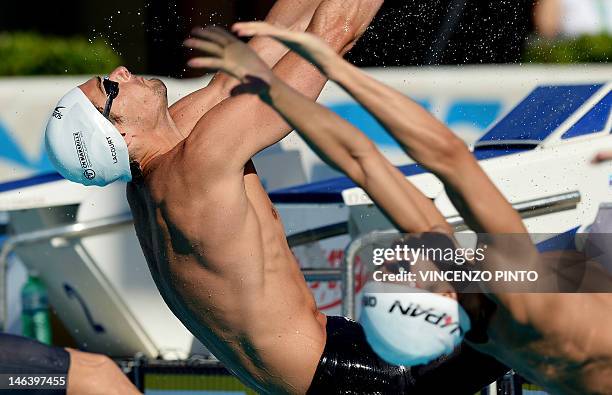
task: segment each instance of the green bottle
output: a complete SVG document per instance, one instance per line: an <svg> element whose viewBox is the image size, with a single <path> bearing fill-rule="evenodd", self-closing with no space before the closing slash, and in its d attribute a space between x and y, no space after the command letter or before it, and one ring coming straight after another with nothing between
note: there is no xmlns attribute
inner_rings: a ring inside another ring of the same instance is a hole
<svg viewBox="0 0 612 395"><path fill-rule="evenodd" d="M22 334L27 337L37 340L45 344L51 345L52 335L48 299L47 291L45 286L39 277L37 272L31 270L28 280L21 290L22 312Z"/></svg>

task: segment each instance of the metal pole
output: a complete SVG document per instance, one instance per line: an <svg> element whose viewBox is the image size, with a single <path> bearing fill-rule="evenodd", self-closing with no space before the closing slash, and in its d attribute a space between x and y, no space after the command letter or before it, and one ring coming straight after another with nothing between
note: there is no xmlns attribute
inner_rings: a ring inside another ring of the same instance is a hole
<svg viewBox="0 0 612 395"><path fill-rule="evenodd" d="M356 319L355 300L355 286L354 259L346 259L347 254L345 251L345 258L343 261L344 265L342 279L342 315L350 319Z"/></svg>
<svg viewBox="0 0 612 395"><path fill-rule="evenodd" d="M569 192L520 202L513 204L513 208L520 214L523 219L559 212L575 208L577 204L581 201L581 194L577 191ZM447 217L447 222L455 228L455 232L469 229L463 218L459 216L453 216L451 217Z"/></svg>
<svg viewBox="0 0 612 395"><path fill-rule="evenodd" d="M344 222L336 223L313 229L311 229L288 236L287 241L290 247L294 247L310 243L324 239L330 238L346 234L348 233L348 222Z"/></svg>
<svg viewBox="0 0 612 395"><path fill-rule="evenodd" d="M343 275L342 269L335 269L303 268L302 272L304 275L305 281L309 282L324 281L342 281Z"/></svg>

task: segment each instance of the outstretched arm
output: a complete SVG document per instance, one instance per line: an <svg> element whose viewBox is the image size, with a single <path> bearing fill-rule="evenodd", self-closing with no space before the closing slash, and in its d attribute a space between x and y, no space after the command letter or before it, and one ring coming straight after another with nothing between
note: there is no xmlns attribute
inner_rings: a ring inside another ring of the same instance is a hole
<svg viewBox="0 0 612 395"><path fill-rule="evenodd" d="M406 232L424 232L436 227L446 229L446 222L430 200L410 183L405 178L377 149L373 143L360 131L332 112L296 91L280 79L276 77L250 49L230 35L210 35L206 44L200 47L211 56L198 60L202 66L221 69L243 80L244 84L240 89L255 92L305 138L308 144L330 165L344 172L359 185L363 187L396 226ZM235 52L236 62L229 61L222 53L227 50Z"/></svg>
<svg viewBox="0 0 612 395"><path fill-rule="evenodd" d="M204 114L220 102L229 96L230 91L238 82L226 74L217 73L208 85L182 98L173 104L169 110L178 128L186 135L190 133L197 122ZM324 0L277 0L265 18L266 22L294 31L304 32L310 23L317 8ZM267 64L272 68L287 52L287 48L276 40L264 36L251 39L248 44L262 59Z"/></svg>
<svg viewBox="0 0 612 395"><path fill-rule="evenodd" d="M236 24L235 28L239 34L244 36L259 35L268 35L281 41L313 63L332 80L338 83L373 115L400 144L406 153L442 179L452 200L466 221L475 231L497 233L518 233L526 231L519 216L482 170L463 142L452 133L449 129L416 103L402 94L370 77L329 50L322 42L312 35L287 31L264 23L251 22Z"/></svg>
<svg viewBox="0 0 612 395"><path fill-rule="evenodd" d="M218 104L201 118L185 142L186 151L193 151L193 155L188 156L194 160L199 156L202 163L190 163L195 166L213 166L218 173L229 171L241 171L245 164L253 155L283 138L291 131L291 127L272 109L264 103L255 94L245 94L232 96ZM382 3L382 0L324 0L317 9L307 31L319 36L336 51L341 53L347 50L371 20ZM244 84L255 85L242 64L251 64L259 70L266 69L269 73L269 67L246 45L228 33L218 28L210 28L198 32L199 37L188 40L186 44L193 48L215 56L215 61L223 60L232 70L230 74L243 84L240 89L244 88ZM290 86L311 99L317 98L327 79L314 67L295 53L287 53L273 68L274 74ZM195 57L189 61L189 66L213 69L220 69L217 65L208 63L206 58Z"/></svg>
<svg viewBox="0 0 612 395"><path fill-rule="evenodd" d="M283 116L318 154L327 164L342 171L366 191L371 198L395 225L403 232L426 232L435 227L449 230L446 221L430 200L408 181L401 172L387 160L365 134L326 108L306 98L276 78L272 78L269 85L269 90L262 95L262 99Z"/></svg>

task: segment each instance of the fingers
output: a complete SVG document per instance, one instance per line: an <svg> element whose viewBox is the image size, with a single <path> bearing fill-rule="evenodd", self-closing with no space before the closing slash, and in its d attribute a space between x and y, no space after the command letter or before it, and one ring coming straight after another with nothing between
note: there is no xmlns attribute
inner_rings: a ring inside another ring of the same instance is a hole
<svg viewBox="0 0 612 395"><path fill-rule="evenodd" d="M202 68L210 70L222 70L224 65L223 60L217 58L205 57L198 57L190 59L187 63L189 67L196 68Z"/></svg>
<svg viewBox="0 0 612 395"><path fill-rule="evenodd" d="M220 70L227 71L223 59L224 47L230 44L237 39L222 29L217 27L207 27L205 28L197 27L191 30L192 37L185 40L184 43L185 46L202 52L209 56L192 58L187 63L188 67L205 69L213 71Z"/></svg>
<svg viewBox="0 0 612 395"><path fill-rule="evenodd" d="M278 38L287 38L290 32L264 22L244 22L240 23L237 23L232 26L232 31L236 33L239 37L248 37L264 35L268 36L272 36Z"/></svg>
<svg viewBox="0 0 612 395"><path fill-rule="evenodd" d="M218 27L210 26L205 28L197 27L191 30L191 35L193 36L216 44L222 47L226 46L238 40L232 35L223 29Z"/></svg>

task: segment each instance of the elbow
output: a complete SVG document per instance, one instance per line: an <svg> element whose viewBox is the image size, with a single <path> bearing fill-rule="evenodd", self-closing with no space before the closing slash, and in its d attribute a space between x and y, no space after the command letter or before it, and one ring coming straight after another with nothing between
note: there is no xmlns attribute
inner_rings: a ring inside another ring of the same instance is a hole
<svg viewBox="0 0 612 395"><path fill-rule="evenodd" d="M353 158L360 163L369 161L375 158L377 158L381 155L376 146L370 139L364 136L356 136L357 140L356 140L354 145L350 149L350 153Z"/></svg>
<svg viewBox="0 0 612 395"><path fill-rule="evenodd" d="M347 174L354 182L363 187L367 184L368 174L374 168L378 168L379 166L380 159L384 159L373 142L366 138L353 146L349 152L349 158L345 170Z"/></svg>
<svg viewBox="0 0 612 395"><path fill-rule="evenodd" d="M450 131L449 133L441 134L439 138L433 140L428 148L428 157L427 162L422 162L434 172L441 175L448 174L460 168L465 164L474 161L473 156L464 142Z"/></svg>

